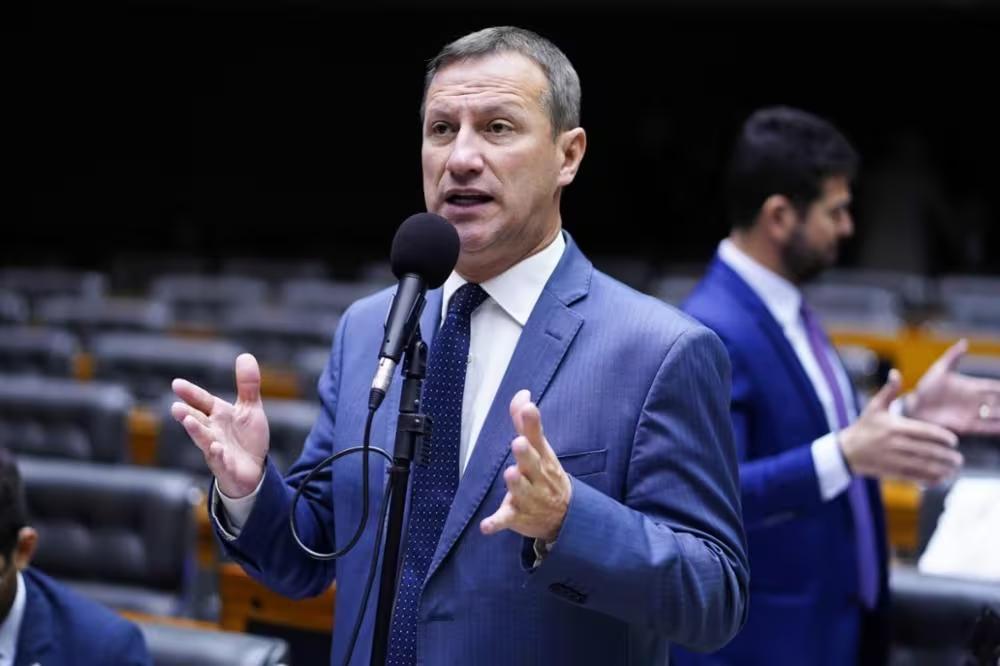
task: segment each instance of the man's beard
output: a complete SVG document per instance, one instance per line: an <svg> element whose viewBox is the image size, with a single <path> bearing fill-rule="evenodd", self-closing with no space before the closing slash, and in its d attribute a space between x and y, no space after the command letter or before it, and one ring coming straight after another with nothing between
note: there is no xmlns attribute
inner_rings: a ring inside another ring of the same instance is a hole
<svg viewBox="0 0 1000 666"><path fill-rule="evenodd" d="M834 246L833 257L828 257L822 252L809 246L804 232L804 228L800 225L795 229L788 243L782 250L782 259L785 269L797 284L806 283L816 278L825 270L832 267L836 263L837 247Z"/></svg>

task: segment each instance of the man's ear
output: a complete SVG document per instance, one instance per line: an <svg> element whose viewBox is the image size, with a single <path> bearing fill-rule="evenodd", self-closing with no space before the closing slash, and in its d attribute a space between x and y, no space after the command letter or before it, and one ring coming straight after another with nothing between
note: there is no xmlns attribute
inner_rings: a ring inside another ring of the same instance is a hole
<svg viewBox="0 0 1000 666"><path fill-rule="evenodd" d="M586 134L584 128L578 127L561 133L556 139L556 147L561 158L561 163L558 180L558 186L565 187L572 183L582 161L586 148Z"/></svg>
<svg viewBox="0 0 1000 666"><path fill-rule="evenodd" d="M38 535L36 530L30 527L24 527L19 530L17 542L13 555L13 560L16 567L19 571L26 569L29 565L35 553L37 546Z"/></svg>
<svg viewBox="0 0 1000 666"><path fill-rule="evenodd" d="M758 221L767 237L778 246L784 246L800 221L800 216L797 209L786 195L775 194L768 197L761 208Z"/></svg>

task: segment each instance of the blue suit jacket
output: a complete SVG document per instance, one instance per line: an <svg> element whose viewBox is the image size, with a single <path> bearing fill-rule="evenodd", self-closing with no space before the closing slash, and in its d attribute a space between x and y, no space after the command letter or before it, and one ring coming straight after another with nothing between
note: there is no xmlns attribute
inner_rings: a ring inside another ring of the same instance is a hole
<svg viewBox="0 0 1000 666"><path fill-rule="evenodd" d="M711 332L676 311L595 271L568 236L566 251L528 320L470 458L425 581L418 623L418 662L424 664L665 664L670 640L705 649L719 647L732 637L744 621L748 578L733 447L728 416L729 368L724 348ZM338 590L331 662L341 665L359 608L371 556L374 525L370 525L358 546L336 564L315 562L300 552L289 535L288 514L292 490L307 470L334 451L361 444L366 402L391 292L385 291L354 304L343 316L319 390L323 408L300 457L284 481L270 463L254 508L238 539L225 544L253 577L292 598L318 594L336 577ZM511 461L509 446L515 434L507 408L514 393L527 387L541 408L547 435L573 480L572 500L556 545L540 566L532 570L531 542L512 532L484 537L477 524L498 508L506 491L501 472ZM298 508L298 522L307 543L340 547L354 532L360 515L360 460L355 455L334 466L331 483L317 483ZM399 377L373 424L373 444L391 448L399 405ZM378 585L373 590L352 664L368 664ZM430 291L421 326L426 339L438 329L442 293ZM386 475L385 464L372 457L370 515L375 515Z"/></svg>
<svg viewBox="0 0 1000 666"><path fill-rule="evenodd" d="M830 430L825 413L811 383L777 321L747 283L717 257L682 308L716 332L728 350L732 364L732 421L740 463L742 503L752 571L750 612L747 624L738 637L717 655L708 659L677 653L678 664L814 665L854 663L855 655L838 658L838 627L862 613L855 594L858 588L852 514L846 493L830 502L822 501L810 444ZM884 517L877 482L867 483L881 553L882 601L886 598ZM869 618L863 655L877 659L884 644L882 607Z"/></svg>
<svg viewBox="0 0 1000 666"><path fill-rule="evenodd" d="M18 639L15 666L89 666L98 664L112 666L135 666L152 664L144 639L138 627L106 608L81 596L31 568L21 571L26 589L26 605Z"/></svg>

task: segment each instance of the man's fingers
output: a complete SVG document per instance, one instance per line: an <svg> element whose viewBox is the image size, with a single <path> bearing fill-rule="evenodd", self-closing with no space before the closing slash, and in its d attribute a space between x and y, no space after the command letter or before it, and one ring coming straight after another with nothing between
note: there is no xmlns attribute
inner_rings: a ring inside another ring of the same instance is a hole
<svg viewBox="0 0 1000 666"><path fill-rule="evenodd" d="M891 475L900 477L924 483L937 483L949 477L956 471L956 467L944 463L933 461L910 455L903 455L895 458L892 462Z"/></svg>
<svg viewBox="0 0 1000 666"><path fill-rule="evenodd" d="M524 435L521 415L521 410L523 405L529 403L531 399L530 391L523 389L516 393L512 399L509 407L510 415L516 431L520 435Z"/></svg>
<svg viewBox="0 0 1000 666"><path fill-rule="evenodd" d="M512 442L511 447L517 466L521 474L527 478L529 482L534 483L538 481L541 473L540 462L540 456L536 449L533 447L526 437L520 436Z"/></svg>
<svg viewBox="0 0 1000 666"><path fill-rule="evenodd" d="M201 412L207 415L211 415L215 407L216 399L213 395L204 389L186 380L178 378L173 380L172 385L172 389L179 398Z"/></svg>
<svg viewBox="0 0 1000 666"><path fill-rule="evenodd" d="M540 412L538 408L534 403L529 402L521 408L522 423L524 430L523 435L530 441L532 445L540 454L544 454L547 447L544 436Z"/></svg>
<svg viewBox="0 0 1000 666"><path fill-rule="evenodd" d="M182 422L187 416L191 416L207 427L209 427L209 418L203 413L183 402L174 402L171 406L170 411L173 418L178 422Z"/></svg>
<svg viewBox="0 0 1000 666"><path fill-rule="evenodd" d="M486 535L491 535L510 528L513 524L516 514L511 502L510 494L508 493L500 507L495 513L481 521L480 526L481 532Z"/></svg>
<svg viewBox="0 0 1000 666"><path fill-rule="evenodd" d="M512 504L517 497L523 497L529 493L531 489L531 483L516 464L507 468L504 472L504 478L508 491L511 497Z"/></svg>
<svg viewBox="0 0 1000 666"><path fill-rule="evenodd" d="M932 366L932 370L939 370L943 372L950 372L955 370L959 361L968 350L968 341L963 338L958 341L946 350Z"/></svg>
<svg viewBox="0 0 1000 666"><path fill-rule="evenodd" d="M962 454L955 449L917 440L907 440L899 448L900 453L911 459L944 465L956 469L961 466L964 461Z"/></svg>
<svg viewBox="0 0 1000 666"><path fill-rule="evenodd" d="M957 447L959 441L957 435L947 429L932 423L906 418L901 418L896 422L895 427L900 434L913 439L926 441L953 448Z"/></svg>
<svg viewBox="0 0 1000 666"><path fill-rule="evenodd" d="M872 410L886 410L895 398L900 394L902 376L897 369L891 369L887 381L877 393L870 400L867 411Z"/></svg>
<svg viewBox="0 0 1000 666"><path fill-rule="evenodd" d="M235 372L238 400L245 403L255 403L260 401L261 374L257 361L253 355L246 353L237 356L235 366Z"/></svg>
<svg viewBox="0 0 1000 666"><path fill-rule="evenodd" d="M210 447L215 438L211 430L196 419L195 417L189 415L184 417L181 423L188 434L201 451L207 454Z"/></svg>

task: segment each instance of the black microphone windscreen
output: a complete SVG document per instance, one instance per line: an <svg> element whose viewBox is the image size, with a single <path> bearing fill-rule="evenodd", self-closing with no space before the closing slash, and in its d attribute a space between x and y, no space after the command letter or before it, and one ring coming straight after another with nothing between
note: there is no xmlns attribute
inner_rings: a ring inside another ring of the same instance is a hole
<svg viewBox="0 0 1000 666"><path fill-rule="evenodd" d="M407 218L399 227L392 242L390 257L391 268L395 276L401 279L407 272L421 276L431 290L440 287L452 272L457 261L460 249L460 242L456 229L442 217L431 213L418 213Z"/></svg>

